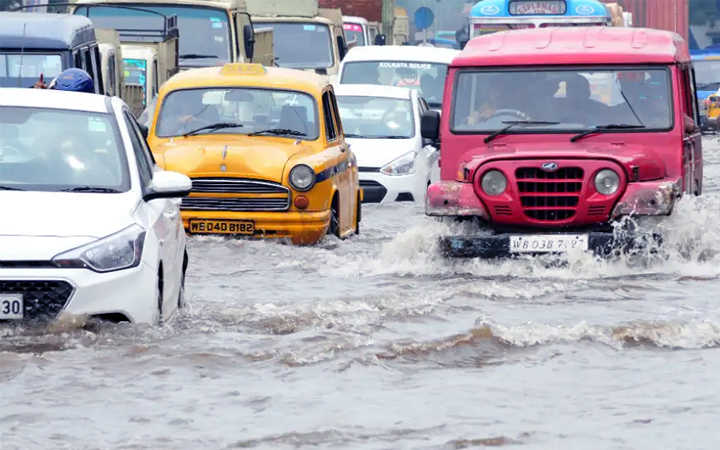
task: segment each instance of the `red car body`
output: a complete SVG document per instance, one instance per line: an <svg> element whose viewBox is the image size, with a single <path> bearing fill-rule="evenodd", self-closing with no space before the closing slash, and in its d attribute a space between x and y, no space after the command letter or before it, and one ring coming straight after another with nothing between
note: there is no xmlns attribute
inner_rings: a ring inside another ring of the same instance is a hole
<svg viewBox="0 0 720 450"><path fill-rule="evenodd" d="M423 119L423 132L429 137L438 137L440 142L441 181L429 186L425 213L432 216L476 217L497 235L502 229L522 230L526 233L562 232L567 229L611 233L611 224L626 215L669 215L677 199L685 193L700 194L702 190L703 171L701 138L690 56L686 44L679 35L670 32L646 29L603 27L566 27L503 32L473 39L450 66L446 82L442 118ZM636 66L660 68L669 72L672 112L671 126L661 131L640 129L607 131L572 141L573 132L542 132L503 134L486 143L487 133L462 133L453 130L455 100L469 94L456 91L458 75L466 71L521 69L558 70L567 67L590 67L619 68ZM611 169L619 175L619 189L611 195L603 195L595 188L594 177L602 169ZM501 195L488 195L481 186L482 176L492 169L502 172L507 179L507 187ZM496 242L475 248L499 248ZM613 236L606 236L602 245L610 244ZM543 164L557 169L548 172ZM464 246L455 241L456 250Z"/></svg>

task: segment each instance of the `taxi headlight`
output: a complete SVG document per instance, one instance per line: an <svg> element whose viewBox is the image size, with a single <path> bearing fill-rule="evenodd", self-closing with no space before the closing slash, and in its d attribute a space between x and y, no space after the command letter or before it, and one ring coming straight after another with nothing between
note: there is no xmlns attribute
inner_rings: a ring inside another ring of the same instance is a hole
<svg viewBox="0 0 720 450"><path fill-rule="evenodd" d="M416 173L415 162L418 152L413 151L406 153L382 167L379 171L385 175L391 176L410 175Z"/></svg>
<svg viewBox="0 0 720 450"><path fill-rule="evenodd" d="M59 254L52 259L53 264L61 268L84 268L99 272L110 272L135 267L140 264L146 233L144 229L137 225L131 225L130 227L86 245Z"/></svg>
<svg viewBox="0 0 720 450"><path fill-rule="evenodd" d="M310 190L314 185L316 181L316 177L313 169L306 165L301 164L294 167L290 172L289 177L289 181L291 185L295 190L304 192Z"/></svg>
<svg viewBox="0 0 720 450"><path fill-rule="evenodd" d="M484 174L481 181L481 185L484 192L488 195L492 196L496 196L501 194L506 191L507 185L507 179L503 173L497 170L490 170Z"/></svg>
<svg viewBox="0 0 720 450"><path fill-rule="evenodd" d="M609 169L604 169L599 171L595 177L595 186L598 192L605 195L611 195L615 193L619 189L620 183L620 178L618 174L614 171Z"/></svg>

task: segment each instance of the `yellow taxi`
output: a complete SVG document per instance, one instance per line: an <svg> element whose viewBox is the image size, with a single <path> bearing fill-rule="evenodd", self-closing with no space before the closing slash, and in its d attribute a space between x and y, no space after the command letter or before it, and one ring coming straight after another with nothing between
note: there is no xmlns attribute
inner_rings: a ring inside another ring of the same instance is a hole
<svg viewBox="0 0 720 450"><path fill-rule="evenodd" d="M192 192L180 205L185 230L192 234L242 235L272 238L288 238L297 244L314 244L329 232L343 238L359 231L362 193L359 183L356 159L345 140L332 87L325 79L312 73L252 64L231 63L224 66L189 70L176 75L165 83L159 93L157 107L148 134L148 141L159 165L166 169L184 173L192 179Z"/></svg>

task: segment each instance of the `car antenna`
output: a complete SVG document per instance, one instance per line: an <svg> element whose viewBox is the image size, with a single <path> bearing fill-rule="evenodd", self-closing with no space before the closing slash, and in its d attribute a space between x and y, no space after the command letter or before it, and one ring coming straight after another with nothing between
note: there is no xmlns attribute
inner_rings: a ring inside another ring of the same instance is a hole
<svg viewBox="0 0 720 450"><path fill-rule="evenodd" d="M24 49L26 34L27 22L23 22L23 34L21 48L20 61L20 65L18 75L18 87L22 87L22 77Z"/></svg>

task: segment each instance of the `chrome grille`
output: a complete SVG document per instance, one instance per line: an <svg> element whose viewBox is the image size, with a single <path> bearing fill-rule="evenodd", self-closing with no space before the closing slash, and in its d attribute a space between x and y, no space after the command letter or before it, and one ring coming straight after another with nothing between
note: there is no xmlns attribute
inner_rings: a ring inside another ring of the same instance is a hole
<svg viewBox="0 0 720 450"><path fill-rule="evenodd" d="M257 197L253 198L229 197L187 197L182 200L181 209L186 210L215 211L286 211L290 205L290 196L279 198L261 198Z"/></svg>
<svg viewBox="0 0 720 450"><path fill-rule="evenodd" d="M290 192L287 188L280 184L272 182L248 179L220 178L194 178L192 181L192 191L200 193L231 193L254 194L280 194Z"/></svg>
<svg viewBox="0 0 720 450"><path fill-rule="evenodd" d="M582 189L584 172L582 168L576 167L569 167L561 168L553 172L547 172L535 167L522 167L515 170L516 180L522 206L526 216L535 220L551 222L567 220L575 216Z"/></svg>

